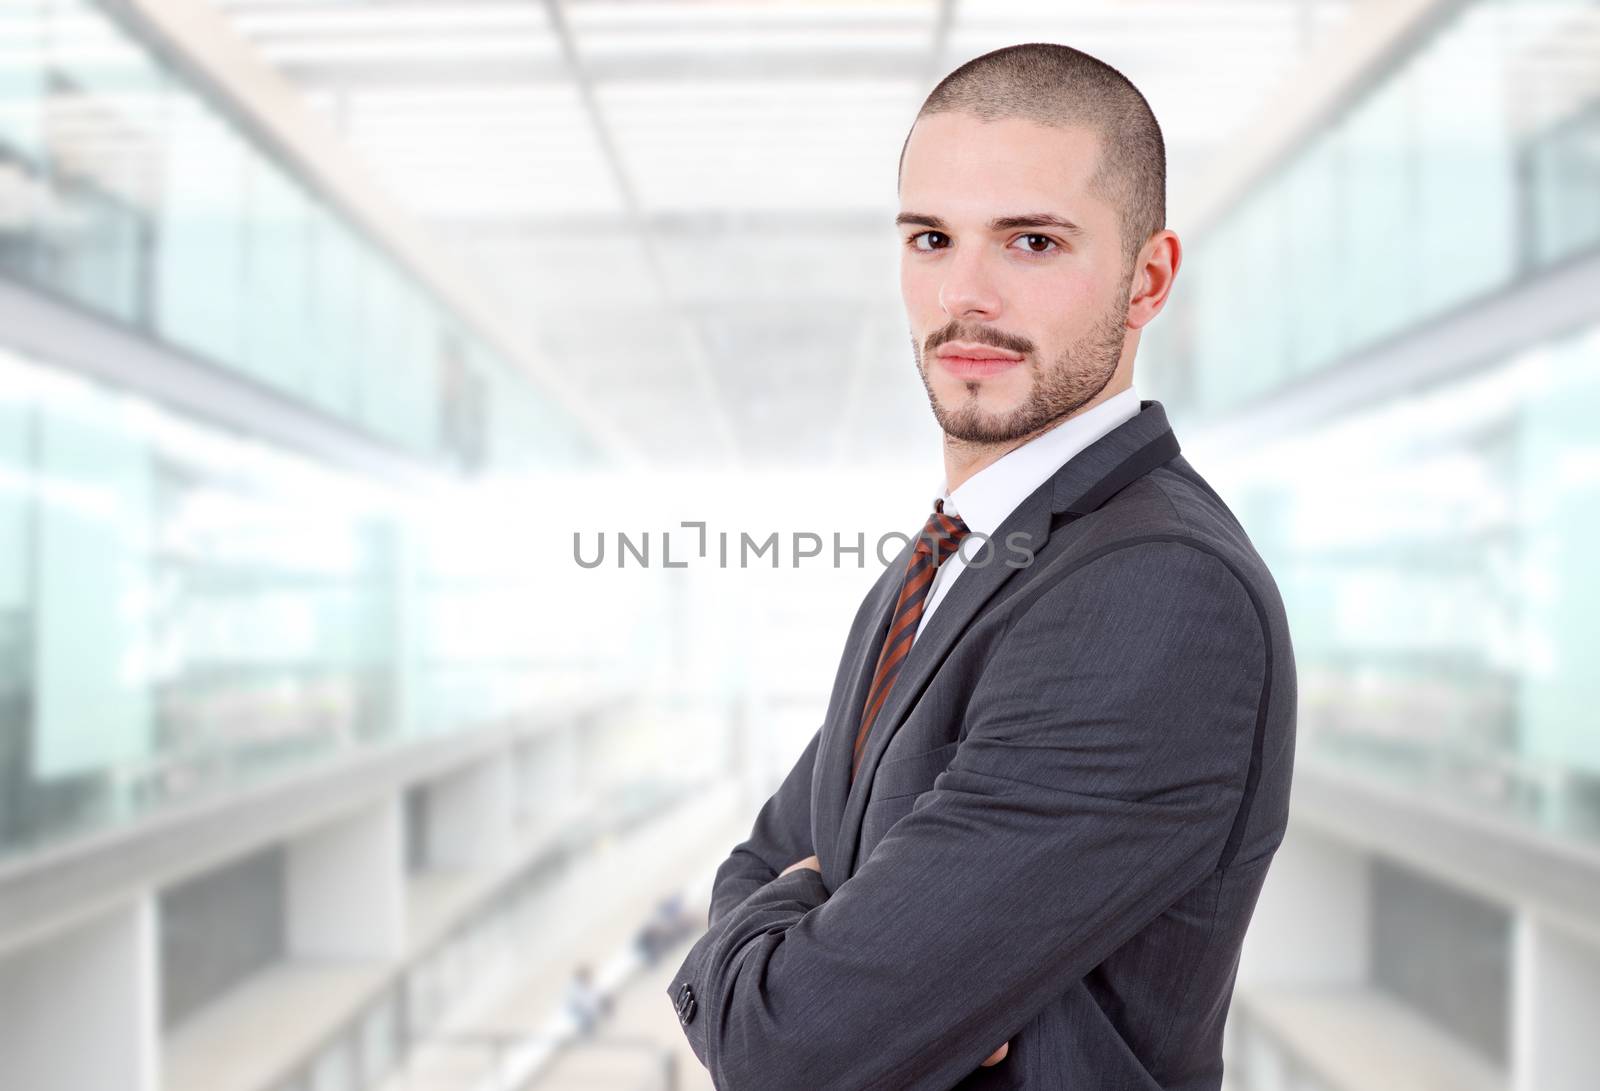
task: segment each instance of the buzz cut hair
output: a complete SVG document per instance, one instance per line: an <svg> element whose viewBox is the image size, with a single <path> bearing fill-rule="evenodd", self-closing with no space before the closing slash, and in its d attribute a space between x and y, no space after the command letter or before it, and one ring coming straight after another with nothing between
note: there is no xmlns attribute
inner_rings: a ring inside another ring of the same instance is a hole
<svg viewBox="0 0 1600 1091"><path fill-rule="evenodd" d="M1129 272L1146 240L1165 227L1166 158L1162 132L1145 97L1120 71L1093 56L1068 46L1052 43L1024 43L1001 48L971 59L946 75L926 97L914 121L933 114L964 112L983 120L1026 119L1050 127L1087 129L1097 136L1101 156L1090 189L1118 209L1124 265ZM910 137L909 130L900 155L897 187Z"/></svg>

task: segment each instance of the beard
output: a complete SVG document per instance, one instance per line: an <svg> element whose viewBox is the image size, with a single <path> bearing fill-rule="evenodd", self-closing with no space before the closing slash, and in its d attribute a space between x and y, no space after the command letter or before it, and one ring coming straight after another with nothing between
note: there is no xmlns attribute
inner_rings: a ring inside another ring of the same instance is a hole
<svg viewBox="0 0 1600 1091"><path fill-rule="evenodd" d="M979 383L967 383L969 397L950 407L940 403L929 381L925 356L913 335L912 344L918 370L936 419L945 435L955 440L984 445L1013 442L1043 430L1084 406L1104 389L1116 371L1126 337L1125 322L1129 302L1119 292L1120 306L1102 314L1087 333L1059 354L1048 367L1041 368L1030 341L990 331L986 336L968 336L953 323L929 337L928 352L947 341L961 339L1023 353L1033 381L1024 403L1001 415L987 411L978 406Z"/></svg>

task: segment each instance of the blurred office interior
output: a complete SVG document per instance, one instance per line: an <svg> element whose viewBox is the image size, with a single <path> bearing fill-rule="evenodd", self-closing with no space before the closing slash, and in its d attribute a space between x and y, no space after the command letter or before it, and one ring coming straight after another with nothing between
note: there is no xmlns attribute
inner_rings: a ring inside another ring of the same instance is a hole
<svg viewBox="0 0 1600 1091"><path fill-rule="evenodd" d="M1186 454L1227 500L1274 571L1290 613L1302 690L1294 811L1242 958L1225 1047L1230 1091L1586 1091L1600 1085L1600 565L1600 4L1590 0L914 0L0 0L0 1087L44 1091L473 1091L708 1088L662 990L704 917L709 878L817 727L879 536L916 530L941 473L937 432L912 363L897 286L895 159L921 96L954 65L1004 43L1059 40L1114 63L1146 93L1167 135L1170 224L1187 248L1173 296L1140 345L1134 386L1166 407ZM742 535L773 548L741 564Z"/></svg>

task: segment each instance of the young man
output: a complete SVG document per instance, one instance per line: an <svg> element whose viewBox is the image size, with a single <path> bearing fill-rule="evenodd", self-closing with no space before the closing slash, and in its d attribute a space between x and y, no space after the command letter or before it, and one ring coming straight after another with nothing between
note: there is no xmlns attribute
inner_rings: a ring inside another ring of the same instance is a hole
<svg viewBox="0 0 1600 1091"><path fill-rule="evenodd" d="M1117 70L1066 46L1034 44L1000 49L957 68L927 98L901 152L902 285L916 363L944 437L944 489L921 535L880 577L854 618L822 727L717 875L709 924L668 988L681 1025L718 1087L738 1091L985 1088L1218 1089L1222 1034L1244 932L1287 818L1297 696L1292 648L1276 584L1231 512L1182 455L1159 402L1138 400L1130 384L1141 329L1161 311L1180 265L1180 242L1164 225L1164 141L1143 97Z"/></svg>

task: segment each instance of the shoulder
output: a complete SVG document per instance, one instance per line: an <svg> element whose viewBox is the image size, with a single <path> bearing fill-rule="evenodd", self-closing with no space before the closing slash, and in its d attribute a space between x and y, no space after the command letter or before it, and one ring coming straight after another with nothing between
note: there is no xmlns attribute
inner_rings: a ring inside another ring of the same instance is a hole
<svg viewBox="0 0 1600 1091"><path fill-rule="evenodd" d="M1205 479L1181 455L1130 483L1093 512L1080 516L1055 532L1063 537L1037 559L1042 565L1019 592L1013 617L1041 604L1050 609L1090 609L1107 616L1194 617L1213 625L1239 624L1268 635L1284 625L1282 605L1274 579L1239 520Z"/></svg>
<svg viewBox="0 0 1600 1091"><path fill-rule="evenodd" d="M1162 538L1180 541L1245 567L1255 567L1261 562L1244 527L1216 491L1181 454L1129 484L1095 510L1075 520L1069 553L1083 554L1110 550L1122 545Z"/></svg>

